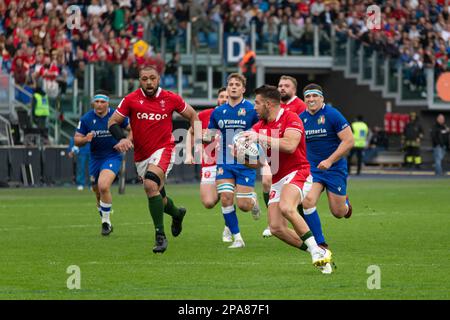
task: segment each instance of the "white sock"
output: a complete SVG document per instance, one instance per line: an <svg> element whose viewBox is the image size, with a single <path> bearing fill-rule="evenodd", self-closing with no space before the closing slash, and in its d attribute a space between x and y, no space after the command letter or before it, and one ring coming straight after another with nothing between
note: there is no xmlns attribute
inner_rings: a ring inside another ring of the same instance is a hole
<svg viewBox="0 0 450 320"><path fill-rule="evenodd" d="M312 236L310 237L303 242L307 245L308 249L307 251L311 253L315 252L322 249L317 245L317 244L314 237Z"/></svg>
<svg viewBox="0 0 450 320"><path fill-rule="evenodd" d="M242 237L240 233L236 233L238 234L233 234L233 236L235 241L238 240L243 241Z"/></svg>
<svg viewBox="0 0 450 320"><path fill-rule="evenodd" d="M101 201L100 200L100 205L102 213L102 223L106 223L111 224L110 219L110 215L112 204L110 203L105 203Z"/></svg>

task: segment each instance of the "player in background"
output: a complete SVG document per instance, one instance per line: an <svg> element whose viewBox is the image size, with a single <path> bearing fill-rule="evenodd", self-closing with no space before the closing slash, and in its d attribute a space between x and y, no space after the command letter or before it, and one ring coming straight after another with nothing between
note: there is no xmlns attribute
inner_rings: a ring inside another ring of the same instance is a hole
<svg viewBox="0 0 450 320"><path fill-rule="evenodd" d="M200 193L201 201L204 207L211 210L218 203L219 199L216 184L216 155L217 141L215 140L209 143L203 143L203 147L201 163L201 172ZM186 155L185 164L193 164L194 162L192 151L193 128L191 126L186 137ZM201 122L202 128L202 132L206 133L210 119L210 117L215 108L211 108L199 112L198 116ZM216 107L220 106L227 102L228 98L226 87L223 87L218 90L217 105ZM223 242L233 242L231 232L226 224L223 233Z"/></svg>
<svg viewBox="0 0 450 320"><path fill-rule="evenodd" d="M97 208L100 214L102 221L102 229L101 234L105 236L109 234L114 230L110 220L110 216L112 209L112 197L110 189L120 169L123 155L114 148L118 141L114 138L108 130L108 121L115 110L109 107L109 97L104 91L97 91L91 101L93 109L89 111L81 117L74 138L74 145L81 147L90 142L90 148L91 156L89 162L89 173L92 185L92 188L96 195L97 203ZM128 118L125 118L120 127L128 130L130 129ZM131 132L128 137L131 141L132 137Z"/></svg>
<svg viewBox="0 0 450 320"><path fill-rule="evenodd" d="M318 266L323 273L323 266L331 264L331 252L327 249L319 247L307 224L297 211L297 206L304 200L305 188L312 183L309 163L306 157L306 145L303 125L298 115L280 107L280 94L275 86L263 85L255 90L255 108L260 120L251 130L243 134L252 142L258 142L264 150L273 175L268 208L268 217L271 233L284 242L294 247L307 251L311 254L313 265ZM292 225L293 229L288 228L288 221ZM239 146L236 151L239 155Z"/></svg>
<svg viewBox="0 0 450 320"><path fill-rule="evenodd" d="M162 253L166 250L168 243L164 230L164 211L172 217L171 233L176 238L182 231L182 222L186 212L185 208L177 208L172 200L165 195L164 185L166 178L170 171L175 160L175 145L172 133L172 117L174 110L190 121L191 126L194 126L195 121L199 121L197 114L193 108L189 105L178 95L160 88L160 75L154 67L143 67L139 73L140 88L124 97L109 122L109 129L112 134L119 142L115 147L118 151L123 152L132 148L134 143L134 158L138 174L143 181L144 189L148 198L148 205L155 229L155 244L153 248L153 253ZM133 133L133 142L126 138L120 126L126 117L130 117L130 123ZM194 131L195 143L201 142L201 132Z"/></svg>
<svg viewBox="0 0 450 320"><path fill-rule="evenodd" d="M231 73L227 79L227 86L228 102L215 109L211 115L208 127L207 138L215 136L217 129L221 135L217 156L217 165L216 186L220 197L225 224L231 231L233 238L233 242L228 248L241 248L245 247L245 243L240 233L238 221L234 204L234 196L236 191L237 204L240 209L245 212L252 211L252 217L256 220L260 218L260 211L256 194L254 190L256 174L255 170L248 168L242 164L238 163L231 154L226 145L231 144L233 139L238 132L250 129L258 120L253 104L246 100L243 96L246 89L246 78L236 73Z"/></svg>
<svg viewBox="0 0 450 320"><path fill-rule="evenodd" d="M322 88L318 85L313 83L306 86L303 90L305 101L307 105L307 110L300 115L304 126L306 135L307 157L311 167L311 173L313 177L313 183L311 189L303 202L304 211L311 216L317 216L317 220L319 221L316 205L322 192L326 189L328 199L329 207L333 215L338 218L349 218L352 214L352 208L348 199L346 188L347 188L347 179L348 173L347 169L346 154L352 149L354 142L353 134L348 122L339 111L331 106L324 103L324 96ZM310 228L316 227L311 225Z"/></svg>
<svg viewBox="0 0 450 320"><path fill-rule="evenodd" d="M297 80L293 77L286 75L282 75L279 80L278 85L278 90L280 93L281 100L280 107L288 111L293 112L298 115L306 110L306 105L297 95ZM265 165L261 170L264 200L267 208L268 202L270 189L272 181L272 177L270 173L270 168L268 169ZM270 237L271 235L269 226L263 233L263 237ZM303 209L300 203L298 210L302 215ZM314 235L318 241L316 234ZM323 241L318 243L325 242Z"/></svg>

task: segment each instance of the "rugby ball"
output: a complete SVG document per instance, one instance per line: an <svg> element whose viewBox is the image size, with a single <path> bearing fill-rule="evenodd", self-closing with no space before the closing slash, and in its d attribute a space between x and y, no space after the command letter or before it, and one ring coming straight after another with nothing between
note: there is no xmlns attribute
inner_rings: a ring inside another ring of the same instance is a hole
<svg viewBox="0 0 450 320"><path fill-rule="evenodd" d="M263 151L261 147L258 143L254 142L250 142L243 134L244 130L234 136L233 140L233 144L237 153L238 160L240 160L239 157L243 155L246 162L252 162L256 163L259 159Z"/></svg>

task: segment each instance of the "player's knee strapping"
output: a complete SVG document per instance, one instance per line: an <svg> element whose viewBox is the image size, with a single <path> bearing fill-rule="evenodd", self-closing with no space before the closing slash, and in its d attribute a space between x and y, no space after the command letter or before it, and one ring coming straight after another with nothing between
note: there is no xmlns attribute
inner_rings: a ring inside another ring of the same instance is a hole
<svg viewBox="0 0 450 320"><path fill-rule="evenodd" d="M235 186L231 183L222 183L217 186L217 192L220 194L225 192L234 193Z"/></svg>
<svg viewBox="0 0 450 320"><path fill-rule="evenodd" d="M154 182L158 185L158 187L160 186L161 182L160 178L154 173L150 171L147 171L144 177L144 179L150 180Z"/></svg>
<svg viewBox="0 0 450 320"><path fill-rule="evenodd" d="M257 194L254 192L250 192L248 193L238 193L236 194L236 198L240 199L238 198L251 199L255 204L257 200Z"/></svg>

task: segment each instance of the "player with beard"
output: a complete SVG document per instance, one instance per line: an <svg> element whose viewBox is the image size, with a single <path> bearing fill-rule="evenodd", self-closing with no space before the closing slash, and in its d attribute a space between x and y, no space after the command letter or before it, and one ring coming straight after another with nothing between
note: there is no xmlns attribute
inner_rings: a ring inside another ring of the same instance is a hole
<svg viewBox="0 0 450 320"><path fill-rule="evenodd" d="M140 88L126 96L120 103L117 109L110 119L108 124L110 132L119 142L115 147L119 152L124 152L134 147L134 157L138 174L143 180L144 188L148 198L148 205L155 229L155 245L153 249L153 253L162 253L166 250L168 243L164 230L163 212L172 216L172 223L171 230L174 237L178 236L182 229L182 223L186 210L182 208L178 209L170 198L166 197L164 187L165 180L173 165L175 158L175 145L172 133L172 115L174 111L190 121L191 127L199 119L195 110L178 95L160 88L160 75L154 67L145 67L139 71ZM126 138L120 125L129 116L134 142ZM195 143L201 142L201 133L194 129Z"/></svg>
<svg viewBox="0 0 450 320"><path fill-rule="evenodd" d="M306 157L306 147L304 127L298 115L280 107L280 93L275 86L263 85L255 90L255 109L258 114L260 121L253 126L251 131L245 131L242 135L248 139L248 143L257 142L263 148L273 176L270 192L268 211L268 219L271 232L278 238L291 246L307 251L311 254L313 265L319 268L324 273L331 273L332 253L327 249L319 247L306 222L297 212L297 206L304 200L306 191L312 183L312 178L310 174L310 166ZM244 159L239 146L231 149L237 159ZM255 167L259 165L244 160L244 164L250 167ZM293 229L288 227L288 223L292 225Z"/></svg>
<svg viewBox="0 0 450 320"><path fill-rule="evenodd" d="M279 106L287 111L293 112L299 115L306 110L307 106L297 95L297 80L293 77L286 75L282 75L279 80L278 85L278 89L281 97ZM314 214L309 211L308 210L305 216L302 205L300 203L297 210L303 217L313 233L318 244L324 247L328 247L323 234L319 214ZM272 181L272 177L266 165L261 171L262 178L263 192L264 200L267 206L270 188ZM263 231L263 237L268 237L271 235L269 226Z"/></svg>

